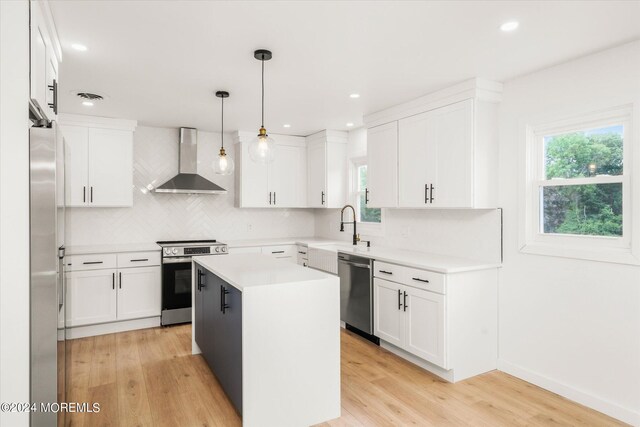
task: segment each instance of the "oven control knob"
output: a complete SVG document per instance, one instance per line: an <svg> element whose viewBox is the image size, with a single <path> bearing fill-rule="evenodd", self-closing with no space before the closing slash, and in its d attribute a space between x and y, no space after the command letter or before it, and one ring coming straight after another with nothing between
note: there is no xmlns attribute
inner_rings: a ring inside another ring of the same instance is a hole
<svg viewBox="0 0 640 427"><path fill-rule="evenodd" d="M223 253L226 252L226 247L223 246L221 249L221 250Z"/></svg>
<svg viewBox="0 0 640 427"><path fill-rule="evenodd" d="M171 252L173 253L171 254L175 254L174 255L178 253L178 249L176 248L172 248Z"/></svg>
<svg viewBox="0 0 640 427"><path fill-rule="evenodd" d="M166 255L170 255L171 253L171 252L170 248L164 248L164 252Z"/></svg>
<svg viewBox="0 0 640 427"><path fill-rule="evenodd" d="M219 253L220 251L220 247L216 247L215 250L215 252Z"/></svg>

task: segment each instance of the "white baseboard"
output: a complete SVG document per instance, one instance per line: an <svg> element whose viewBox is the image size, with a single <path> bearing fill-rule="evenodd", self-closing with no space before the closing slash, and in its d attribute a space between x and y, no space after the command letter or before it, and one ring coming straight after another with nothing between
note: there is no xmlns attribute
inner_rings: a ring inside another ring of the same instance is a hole
<svg viewBox="0 0 640 427"><path fill-rule="evenodd" d="M160 316L146 318L129 320L117 322L108 323L74 327L66 329L66 339L74 339L86 337L127 331L132 330L142 329L160 326Z"/></svg>
<svg viewBox="0 0 640 427"><path fill-rule="evenodd" d="M499 358L498 363L498 369L504 372L526 381L564 397L617 419L635 426L640 426L640 412L630 409L580 390L514 364Z"/></svg>

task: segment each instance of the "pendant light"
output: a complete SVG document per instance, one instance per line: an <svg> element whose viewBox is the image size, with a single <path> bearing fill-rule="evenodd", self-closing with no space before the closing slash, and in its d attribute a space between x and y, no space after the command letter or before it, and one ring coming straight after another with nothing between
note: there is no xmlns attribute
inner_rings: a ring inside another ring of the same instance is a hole
<svg viewBox="0 0 640 427"><path fill-rule="evenodd" d="M218 156L214 161L214 169L216 174L223 175L229 175L233 173L234 169L234 162L232 158L225 152L224 145L224 99L229 97L229 92L225 91L217 91L216 94L217 97L221 98L221 147Z"/></svg>
<svg viewBox="0 0 640 427"><path fill-rule="evenodd" d="M249 156L254 162L261 163L271 163L275 157L275 143L273 139L269 137L264 126L264 62L270 60L272 57L272 53L267 50L262 49L254 51L254 56L256 59L261 61L262 69L262 120L258 136L249 144Z"/></svg>

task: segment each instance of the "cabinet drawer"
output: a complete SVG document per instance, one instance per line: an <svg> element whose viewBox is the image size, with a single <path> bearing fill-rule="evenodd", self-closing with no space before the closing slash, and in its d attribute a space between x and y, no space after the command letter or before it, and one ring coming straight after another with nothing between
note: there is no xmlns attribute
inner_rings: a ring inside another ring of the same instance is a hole
<svg viewBox="0 0 640 427"><path fill-rule="evenodd" d="M445 294L445 275L443 274L399 265L376 261L374 264L374 276L382 278L416 288L423 289L441 294Z"/></svg>
<svg viewBox="0 0 640 427"><path fill-rule="evenodd" d="M161 258L160 251L151 251L149 252L133 252L123 253L117 254L117 264L118 268L137 267L156 266L160 265Z"/></svg>
<svg viewBox="0 0 640 427"><path fill-rule="evenodd" d="M374 261L374 277L384 278L383 279L397 282L401 282L401 275L404 267L398 265L386 263L384 262Z"/></svg>
<svg viewBox="0 0 640 427"><path fill-rule="evenodd" d="M296 245L279 245L277 246L266 246L262 247L262 253L272 255L276 257L289 257L296 256Z"/></svg>
<svg viewBox="0 0 640 427"><path fill-rule="evenodd" d="M109 269L116 268L117 264L116 258L116 254L86 254L82 255L70 255L65 257L65 271L72 271L95 270L102 269Z"/></svg>

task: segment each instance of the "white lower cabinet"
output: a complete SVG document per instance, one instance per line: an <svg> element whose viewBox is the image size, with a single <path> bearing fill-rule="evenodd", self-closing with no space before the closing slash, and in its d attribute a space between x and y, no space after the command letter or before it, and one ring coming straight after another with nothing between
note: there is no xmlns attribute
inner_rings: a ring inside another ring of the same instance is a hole
<svg viewBox="0 0 640 427"><path fill-rule="evenodd" d="M158 285L161 281L161 273L159 267L138 267L122 269L118 273L117 306L117 319L122 320L156 316L160 316L161 312L161 290Z"/></svg>
<svg viewBox="0 0 640 427"><path fill-rule="evenodd" d="M445 356L445 296L435 293L406 286L404 290L406 298L403 293L403 303L406 299L405 332L405 341L404 345L407 351L419 357L444 368L448 368Z"/></svg>
<svg viewBox="0 0 640 427"><path fill-rule="evenodd" d="M375 303L374 312L374 334L381 339L402 348L404 341L404 320L405 316L402 310L401 298L402 292L398 284L381 279L376 278L374 281L374 299Z"/></svg>
<svg viewBox="0 0 640 427"><path fill-rule="evenodd" d="M141 252L139 256L146 256L147 263L158 263L139 267L114 268L116 258L122 259L143 260L139 257L130 257L136 253L118 254L96 254L86 255L80 254L70 255L66 260L66 327L73 327L102 324L119 321L158 317L161 313L161 268L159 264L159 253Z"/></svg>
<svg viewBox="0 0 640 427"><path fill-rule="evenodd" d="M374 299L375 303L374 318L374 334L381 339L421 358L446 369L447 365L445 357L445 306L444 295L395 283L384 279L374 278Z"/></svg>
<svg viewBox="0 0 640 427"><path fill-rule="evenodd" d="M497 268L444 274L391 263L374 261L373 283L374 287L374 335L380 338L381 346L449 381L456 382L497 368Z"/></svg>
<svg viewBox="0 0 640 427"><path fill-rule="evenodd" d="M116 269L105 269L103 270L71 271L66 273L66 325L70 327L115 321L117 316L116 303Z"/></svg>

